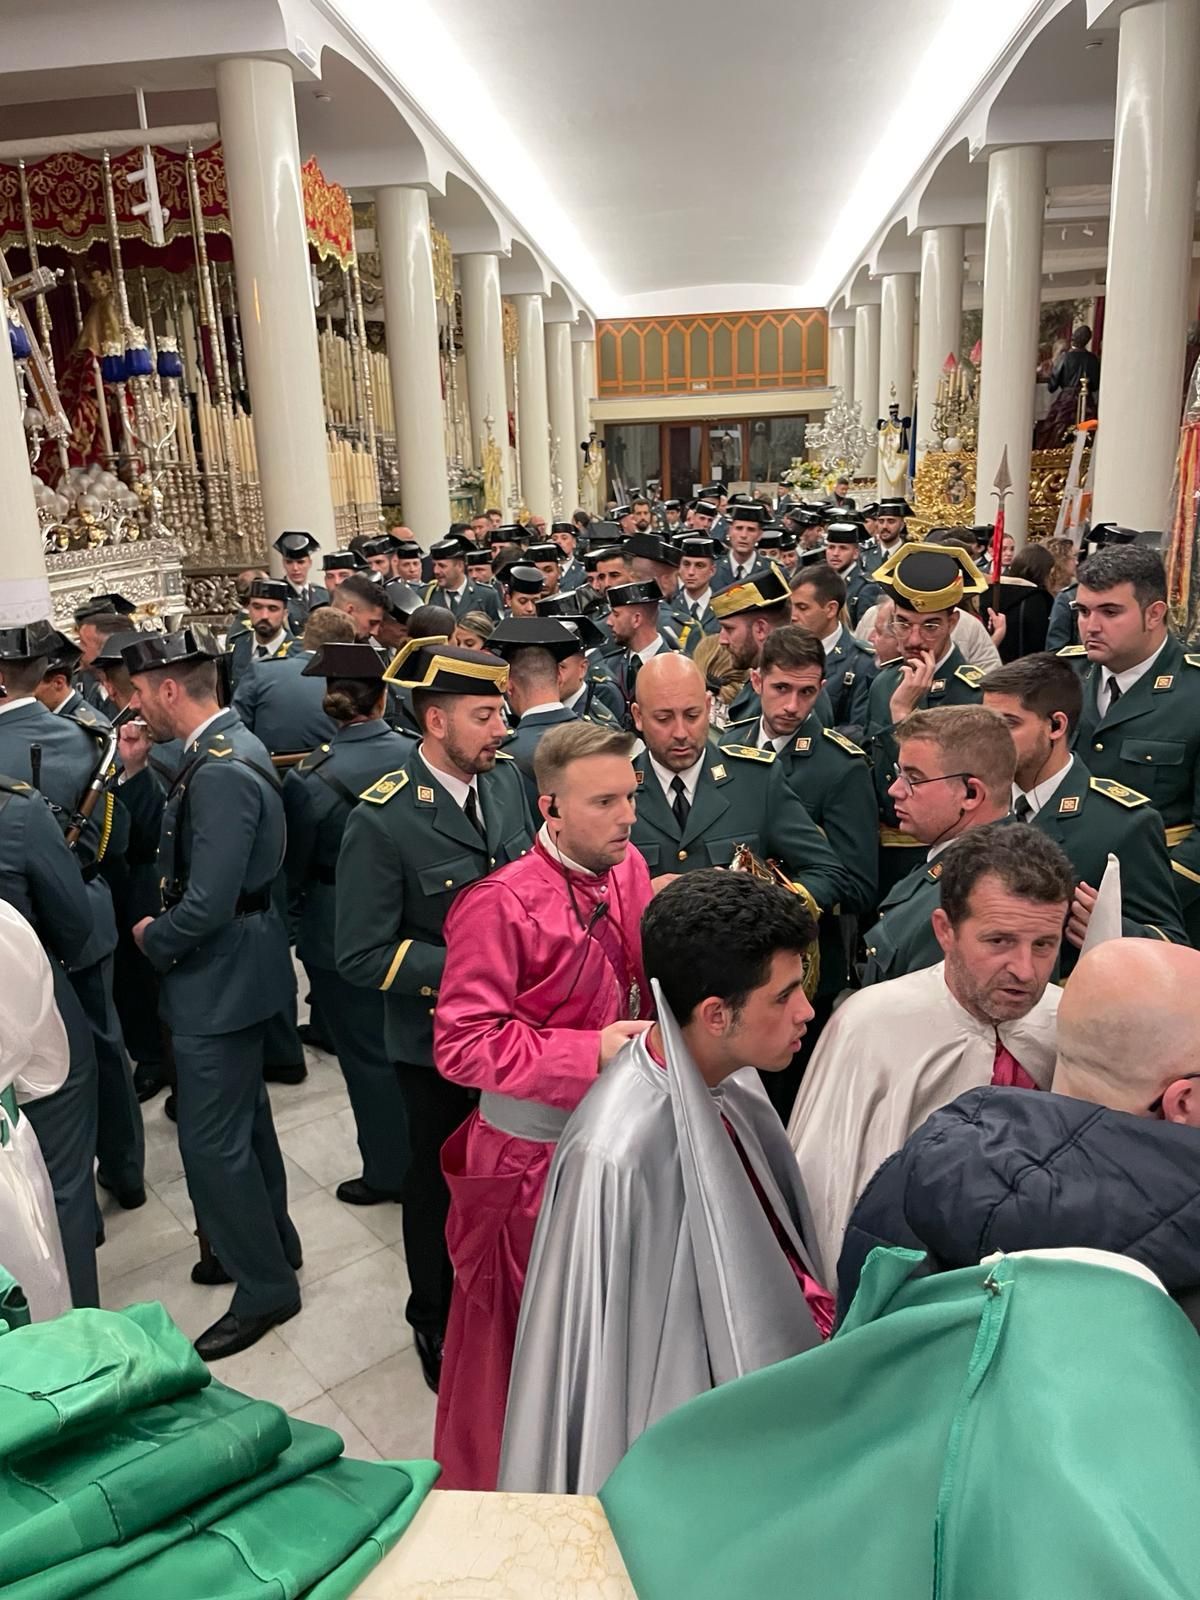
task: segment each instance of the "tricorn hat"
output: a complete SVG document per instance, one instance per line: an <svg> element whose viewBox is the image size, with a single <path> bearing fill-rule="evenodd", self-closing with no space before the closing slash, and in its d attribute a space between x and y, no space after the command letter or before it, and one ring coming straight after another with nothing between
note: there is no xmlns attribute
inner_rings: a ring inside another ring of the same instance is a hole
<svg viewBox="0 0 1200 1600"><path fill-rule="evenodd" d="M508 665L495 654L450 645L444 635L410 640L399 650L383 674L386 680L411 689L435 693L501 697L508 682Z"/></svg>
<svg viewBox="0 0 1200 1600"><path fill-rule="evenodd" d="M222 652L217 640L207 628L190 626L170 633L143 633L121 650L123 662L127 670L134 675L187 663L218 659Z"/></svg>
<svg viewBox="0 0 1200 1600"><path fill-rule="evenodd" d="M307 531L293 531L283 531L273 542L273 546L286 559L298 559L320 548L318 541Z"/></svg>
<svg viewBox="0 0 1200 1600"><path fill-rule="evenodd" d="M871 576L873 581L889 589L897 603L919 613L933 613L950 610L960 604L965 594L984 593L988 586L987 580L966 551L960 547L906 542L884 560Z"/></svg>

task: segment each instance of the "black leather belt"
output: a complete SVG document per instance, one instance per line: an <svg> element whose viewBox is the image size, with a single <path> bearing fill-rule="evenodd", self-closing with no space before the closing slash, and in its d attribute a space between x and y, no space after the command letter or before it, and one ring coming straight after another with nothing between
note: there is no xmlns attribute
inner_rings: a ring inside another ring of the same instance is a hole
<svg viewBox="0 0 1200 1600"><path fill-rule="evenodd" d="M246 916L267 911L271 905L271 893L269 887L260 890L239 895L235 909L235 916Z"/></svg>

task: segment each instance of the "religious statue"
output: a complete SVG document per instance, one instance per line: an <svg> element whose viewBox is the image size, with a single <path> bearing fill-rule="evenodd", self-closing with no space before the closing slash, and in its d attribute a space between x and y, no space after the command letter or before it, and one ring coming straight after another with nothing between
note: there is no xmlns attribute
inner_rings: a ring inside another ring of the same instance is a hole
<svg viewBox="0 0 1200 1600"><path fill-rule="evenodd" d="M482 449L482 469L485 507L499 507L503 506L502 467L500 447L495 442L492 431L493 419L490 415L484 417L486 435Z"/></svg>
<svg viewBox="0 0 1200 1600"><path fill-rule="evenodd" d="M580 505L594 517L602 517L605 509L604 480L604 444L599 439L596 431L592 429L587 440L580 445L584 458L579 481Z"/></svg>
<svg viewBox="0 0 1200 1600"><path fill-rule="evenodd" d="M878 490L880 498L901 497L906 493L909 461L909 432L912 422L911 417L899 418L899 403L893 398L888 408L888 416L878 420Z"/></svg>

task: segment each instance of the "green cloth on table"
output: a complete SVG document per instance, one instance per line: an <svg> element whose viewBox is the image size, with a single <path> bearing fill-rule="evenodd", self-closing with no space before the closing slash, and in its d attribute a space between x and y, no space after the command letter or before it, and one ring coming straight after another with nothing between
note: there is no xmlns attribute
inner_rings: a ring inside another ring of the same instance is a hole
<svg viewBox="0 0 1200 1600"><path fill-rule="evenodd" d="M1159 1288L1118 1269L1033 1254L910 1281L919 1253L873 1251L846 1323L827 1345L703 1395L657 1423L636 1442L601 1491L601 1500L640 1600L795 1599L977 1600L1093 1600L1099 1595L1178 1600L1194 1596L1200 1564L1200 1523L1193 1504L1200 1454L1200 1349L1188 1318Z"/></svg>
<svg viewBox="0 0 1200 1600"><path fill-rule="evenodd" d="M346 1597L404 1532L440 1470L435 1463L367 1463L342 1458L343 1442L333 1430L289 1419L280 1409L218 1384L160 1305L138 1305L121 1312L77 1310L49 1322L6 1330L2 1307L16 1285L0 1276L0 1600L162 1600L296 1600L311 1593L324 1600Z"/></svg>

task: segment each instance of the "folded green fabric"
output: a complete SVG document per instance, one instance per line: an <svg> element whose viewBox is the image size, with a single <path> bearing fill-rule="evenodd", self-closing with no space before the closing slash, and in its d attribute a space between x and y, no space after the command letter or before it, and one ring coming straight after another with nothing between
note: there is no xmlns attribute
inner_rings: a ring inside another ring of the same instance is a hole
<svg viewBox="0 0 1200 1600"><path fill-rule="evenodd" d="M106 1547L49 1568L26 1579L0 1586L0 1600L74 1600L81 1596L91 1596L103 1586L115 1585L110 1592L119 1594L123 1574L167 1550L187 1542L210 1525L233 1515L244 1505L333 1462L342 1454L343 1442L334 1430L289 1418L291 1442L278 1458L253 1478L231 1486L124 1544Z"/></svg>
<svg viewBox="0 0 1200 1600"><path fill-rule="evenodd" d="M412 1464L366 1462L343 1458L256 1498L204 1530L89 1591L90 1600L226 1600L298 1600L319 1586L320 1600L343 1600L408 1525L440 1469L432 1461Z"/></svg>
<svg viewBox="0 0 1200 1600"><path fill-rule="evenodd" d="M126 1542L234 1483L255 1477L290 1447L291 1433L286 1415L275 1405L250 1399L215 1382L206 1389L162 1405L141 1408L104 1427L35 1452L26 1452L0 1466L0 1582L10 1582L109 1545Z"/></svg>
<svg viewBox="0 0 1200 1600"><path fill-rule="evenodd" d="M51 1321L11 1329L0 1338L0 1461L80 1431L99 1428L128 1412L201 1390L211 1381L208 1369L159 1303L135 1305L118 1312L79 1308Z"/></svg>

